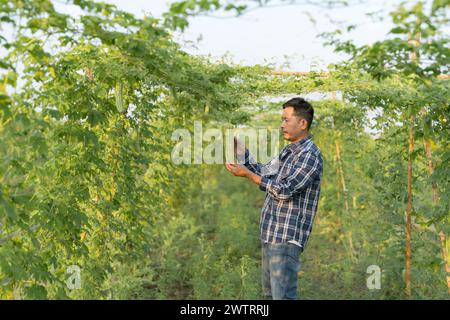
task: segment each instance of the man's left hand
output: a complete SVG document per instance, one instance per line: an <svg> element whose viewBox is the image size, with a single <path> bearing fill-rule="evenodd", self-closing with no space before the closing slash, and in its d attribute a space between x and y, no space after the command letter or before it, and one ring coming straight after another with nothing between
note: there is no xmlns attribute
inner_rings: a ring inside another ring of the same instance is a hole
<svg viewBox="0 0 450 320"><path fill-rule="evenodd" d="M251 171L243 165L239 164L231 163L225 163L225 165L228 171L230 171L234 176L247 177L248 175Z"/></svg>

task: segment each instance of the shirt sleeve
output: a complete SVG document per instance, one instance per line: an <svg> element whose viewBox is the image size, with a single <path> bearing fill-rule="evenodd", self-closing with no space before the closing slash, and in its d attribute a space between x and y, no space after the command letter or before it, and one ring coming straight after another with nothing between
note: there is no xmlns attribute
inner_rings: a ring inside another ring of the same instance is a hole
<svg viewBox="0 0 450 320"><path fill-rule="evenodd" d="M244 166L248 168L251 171L256 174L261 175L261 171L263 166L262 164L256 162L250 154L248 149L245 149L245 153L243 161Z"/></svg>
<svg viewBox="0 0 450 320"><path fill-rule="evenodd" d="M267 192L279 200L287 200L293 196L294 194L299 192L310 186L316 177L321 174L322 166L320 159L317 156L310 152L306 152L300 156L297 162L292 167L285 177L278 182L274 178L270 178L263 176L260 183L259 188L263 191Z"/></svg>

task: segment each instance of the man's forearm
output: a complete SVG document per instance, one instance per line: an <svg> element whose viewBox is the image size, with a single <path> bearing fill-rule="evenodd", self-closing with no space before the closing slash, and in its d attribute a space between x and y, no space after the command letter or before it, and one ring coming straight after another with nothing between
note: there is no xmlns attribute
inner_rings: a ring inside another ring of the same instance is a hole
<svg viewBox="0 0 450 320"><path fill-rule="evenodd" d="M258 175L250 171L248 171L248 173L244 176L247 178L251 181L258 185L260 185L261 181L261 176Z"/></svg>

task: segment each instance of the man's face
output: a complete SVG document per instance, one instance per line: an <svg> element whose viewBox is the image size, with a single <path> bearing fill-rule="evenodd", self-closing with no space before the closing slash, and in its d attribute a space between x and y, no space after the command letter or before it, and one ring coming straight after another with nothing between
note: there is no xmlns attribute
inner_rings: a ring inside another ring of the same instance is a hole
<svg viewBox="0 0 450 320"><path fill-rule="evenodd" d="M283 109L282 115L282 119L281 130L282 130L284 139L291 141L297 141L300 137L304 136L304 135L307 130L307 121L295 115L295 111L293 107L288 106Z"/></svg>

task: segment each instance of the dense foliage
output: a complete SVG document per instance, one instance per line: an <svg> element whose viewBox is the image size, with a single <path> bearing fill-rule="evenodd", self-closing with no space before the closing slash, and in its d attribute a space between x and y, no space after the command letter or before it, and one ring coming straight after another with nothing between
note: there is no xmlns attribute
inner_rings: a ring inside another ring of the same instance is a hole
<svg viewBox="0 0 450 320"><path fill-rule="evenodd" d="M201 120L206 127L229 128L244 124L253 127L278 127L280 105L272 102L274 98L318 92L327 94L315 103L314 138L324 156L324 178L318 215L310 244L302 257L302 270L299 275L301 298L337 298L398 299L411 297L420 299L449 298L443 253L450 250L450 240L439 241L450 234L450 142L449 81L439 75L448 73L449 61L448 37L440 31L446 21L444 4L437 1L430 14L421 5L402 7L393 16L397 37L362 48L334 38L329 42L352 56L346 63L331 66L328 72L303 75L274 74L264 66L245 67L188 55L172 39L171 30L185 26L187 17L195 12L223 8L227 11L245 12L246 7L217 1L182 1L173 6L163 21L148 17L141 19L107 4L84 0L66 1L83 13L76 17L57 12L51 0L0 0L1 51L0 74L0 298L150 299L209 298L249 299L260 298L258 224L263 195L254 185L231 177L221 165L175 165L170 159L175 143L170 136L179 127L193 131L194 121ZM382 268L381 290L367 290L366 271L371 264ZM74 265L81 267L81 289L73 290L67 287L68 267ZM407 214L411 216L411 257L405 256ZM405 292L407 259L411 261L410 290ZM408 189L408 164L412 166L411 193ZM415 45L408 41L407 34L418 35ZM412 129L414 149L408 147ZM408 199L413 205L408 212Z"/></svg>

